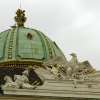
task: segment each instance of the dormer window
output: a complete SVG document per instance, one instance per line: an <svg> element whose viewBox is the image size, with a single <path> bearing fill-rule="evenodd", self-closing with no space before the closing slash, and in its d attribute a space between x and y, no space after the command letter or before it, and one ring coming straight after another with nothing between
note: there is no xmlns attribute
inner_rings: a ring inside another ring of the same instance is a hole
<svg viewBox="0 0 100 100"><path fill-rule="evenodd" d="M27 36L28 39L32 40L33 37L31 33L28 33Z"/></svg>

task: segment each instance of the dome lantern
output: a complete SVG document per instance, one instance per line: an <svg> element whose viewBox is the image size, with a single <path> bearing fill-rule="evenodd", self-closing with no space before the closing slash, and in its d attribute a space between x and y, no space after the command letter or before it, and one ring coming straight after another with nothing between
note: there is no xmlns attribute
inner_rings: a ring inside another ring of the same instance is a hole
<svg viewBox="0 0 100 100"><path fill-rule="evenodd" d="M16 14L15 18L14 18L18 27L24 27L24 23L25 23L27 18L25 16L25 10L18 9L16 13Z"/></svg>

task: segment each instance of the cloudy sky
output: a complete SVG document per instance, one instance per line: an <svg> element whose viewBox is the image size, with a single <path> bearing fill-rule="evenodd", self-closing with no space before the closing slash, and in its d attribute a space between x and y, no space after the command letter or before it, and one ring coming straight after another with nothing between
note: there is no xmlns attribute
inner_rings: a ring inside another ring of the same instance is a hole
<svg viewBox="0 0 100 100"><path fill-rule="evenodd" d="M26 10L26 12L28 19L26 23L26 26L31 28L35 28L42 31L43 32L53 40L57 43L64 53L66 55L67 59L71 59L70 58L69 54L72 52L77 53L78 57L80 61L89 60L93 67L97 69L100 69L100 44L99 46L100 40L100 0L22 0L22 8ZM15 16L15 12L16 10L19 6L19 1L17 0L0 0L0 31L6 30L7 29L14 24L13 17Z"/></svg>

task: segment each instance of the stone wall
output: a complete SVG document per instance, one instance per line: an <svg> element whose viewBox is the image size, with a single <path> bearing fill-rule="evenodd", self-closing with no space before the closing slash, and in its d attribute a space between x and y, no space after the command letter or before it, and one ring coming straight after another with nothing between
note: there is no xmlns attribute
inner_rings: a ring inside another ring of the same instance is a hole
<svg viewBox="0 0 100 100"><path fill-rule="evenodd" d="M0 96L0 100L100 100L100 99L96 99L86 98L64 98L50 97L42 97L28 96Z"/></svg>

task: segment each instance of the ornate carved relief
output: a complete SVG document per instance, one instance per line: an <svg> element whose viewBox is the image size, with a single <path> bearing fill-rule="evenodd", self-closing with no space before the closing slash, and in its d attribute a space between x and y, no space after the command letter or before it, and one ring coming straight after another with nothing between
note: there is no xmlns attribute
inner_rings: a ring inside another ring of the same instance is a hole
<svg viewBox="0 0 100 100"><path fill-rule="evenodd" d="M63 62L61 57L56 57L52 59L51 59L44 63L44 66L48 69L46 70L50 70L53 75L54 75L55 79L63 79L61 80L70 79L74 79L83 80L87 80L88 78L87 74L88 74L94 71L94 69L92 67L89 63L90 62L86 62L86 61L81 63L81 62L78 61L77 56L75 53L71 53L73 54L69 54L72 56L71 60L67 63L65 63Z"/></svg>
<svg viewBox="0 0 100 100"><path fill-rule="evenodd" d="M10 88L23 89L33 89L37 88L37 87L40 83L40 82L36 80L37 81L35 81L31 84L30 85L29 76L29 69L27 69L23 71L22 74L23 75L14 75L14 79L13 79L9 76L5 75L7 76L4 77L5 83L6 84L2 85L2 88Z"/></svg>

